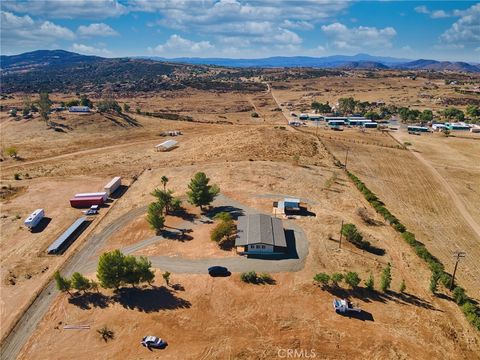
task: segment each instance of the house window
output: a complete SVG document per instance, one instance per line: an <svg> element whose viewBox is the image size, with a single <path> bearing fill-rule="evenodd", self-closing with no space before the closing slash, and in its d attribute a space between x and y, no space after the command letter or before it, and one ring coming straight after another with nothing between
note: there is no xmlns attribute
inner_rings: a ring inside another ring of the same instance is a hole
<svg viewBox="0 0 480 360"><path fill-rule="evenodd" d="M262 245L262 249L265 249L265 245Z"/></svg>

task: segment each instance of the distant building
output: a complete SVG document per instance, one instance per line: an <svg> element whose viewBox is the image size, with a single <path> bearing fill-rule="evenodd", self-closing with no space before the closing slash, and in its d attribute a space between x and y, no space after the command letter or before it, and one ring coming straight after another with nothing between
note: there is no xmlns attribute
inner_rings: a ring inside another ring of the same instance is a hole
<svg viewBox="0 0 480 360"><path fill-rule="evenodd" d="M264 214L251 214L253 215L241 216L238 218L237 235L235 242L235 246L238 252L242 254L265 254L282 253L286 252L287 248L285 233L281 220Z"/></svg>
<svg viewBox="0 0 480 360"><path fill-rule="evenodd" d="M69 112L82 113L88 113L90 112L90 108L87 106L72 106L68 108Z"/></svg>
<svg viewBox="0 0 480 360"><path fill-rule="evenodd" d="M412 132L428 132L429 130L429 128L428 127L414 126L408 126L407 129L409 133Z"/></svg>
<svg viewBox="0 0 480 360"><path fill-rule="evenodd" d="M158 151L168 151L173 149L177 147L178 146L178 142L174 140L168 140L164 142L155 146L155 150Z"/></svg>

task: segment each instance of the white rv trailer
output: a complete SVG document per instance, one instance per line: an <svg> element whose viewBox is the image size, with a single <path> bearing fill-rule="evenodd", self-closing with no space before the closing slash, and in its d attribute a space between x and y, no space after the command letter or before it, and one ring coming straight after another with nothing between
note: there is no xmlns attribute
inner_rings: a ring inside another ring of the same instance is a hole
<svg viewBox="0 0 480 360"><path fill-rule="evenodd" d="M44 217L44 210L42 209L37 209L31 214L27 218L24 222L25 226L31 229L32 229L37 226Z"/></svg>

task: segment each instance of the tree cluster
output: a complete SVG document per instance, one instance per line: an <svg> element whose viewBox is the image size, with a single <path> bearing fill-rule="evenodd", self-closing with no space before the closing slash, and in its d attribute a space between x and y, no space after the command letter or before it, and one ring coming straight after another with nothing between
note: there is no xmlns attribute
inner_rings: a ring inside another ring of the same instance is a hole
<svg viewBox="0 0 480 360"><path fill-rule="evenodd" d="M119 250L112 250L114 251L104 253L100 256L97 271L97 277L102 287L107 288L112 288L116 289L127 284L134 286L146 282L150 284L154 279L155 275L151 268L151 262L145 257L141 257L137 258L131 255L125 255Z"/></svg>
<svg viewBox="0 0 480 360"><path fill-rule="evenodd" d="M147 220L153 229L159 231L164 228L165 217L173 212L177 211L181 209L181 200L173 196L173 191L166 188L166 184L168 183L168 179L166 176L162 176L161 181L163 185L163 189L156 188L151 194L158 200L149 204L147 210Z"/></svg>

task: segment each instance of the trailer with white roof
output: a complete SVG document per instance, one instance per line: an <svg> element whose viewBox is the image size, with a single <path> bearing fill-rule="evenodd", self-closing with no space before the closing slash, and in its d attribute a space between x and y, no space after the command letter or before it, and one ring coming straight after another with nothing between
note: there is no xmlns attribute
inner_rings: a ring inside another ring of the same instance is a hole
<svg viewBox="0 0 480 360"><path fill-rule="evenodd" d="M121 177L117 176L118 177L114 177L104 188L104 189L108 196L110 196L112 194L120 187L121 183Z"/></svg>
<svg viewBox="0 0 480 360"><path fill-rule="evenodd" d="M24 222L25 226L29 228L30 229L32 229L37 226L44 217L44 210L42 209L37 209L31 214L30 214Z"/></svg>

